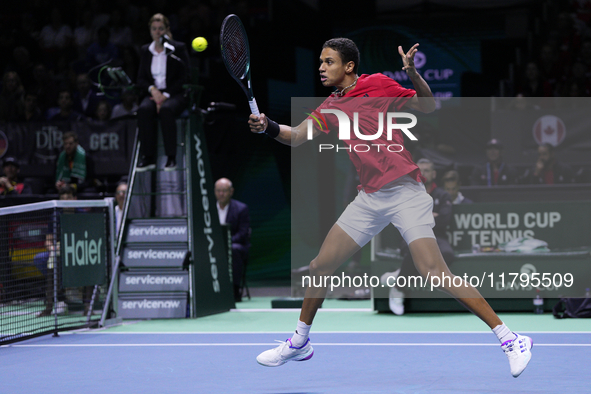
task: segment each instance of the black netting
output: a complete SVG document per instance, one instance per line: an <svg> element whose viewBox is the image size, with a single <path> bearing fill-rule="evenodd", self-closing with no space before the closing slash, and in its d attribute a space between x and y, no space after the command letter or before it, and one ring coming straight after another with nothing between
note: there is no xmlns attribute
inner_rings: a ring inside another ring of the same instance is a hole
<svg viewBox="0 0 591 394"><path fill-rule="evenodd" d="M0 216L0 344L3 344L47 333L96 325L100 317L106 292L111 264L110 245L106 245L104 277L100 286L88 286L69 288L63 286L61 262L61 217L75 215L76 220L83 224L88 213L99 213L108 216L108 210L104 207L93 208L52 208L4 215ZM107 243L109 238L108 220L104 220Z"/></svg>
<svg viewBox="0 0 591 394"><path fill-rule="evenodd" d="M249 51L247 37L243 27L240 21L237 17L229 17L224 23L222 30L221 39L222 43L221 47L222 55L229 70L236 77L241 79L246 75L249 59Z"/></svg>

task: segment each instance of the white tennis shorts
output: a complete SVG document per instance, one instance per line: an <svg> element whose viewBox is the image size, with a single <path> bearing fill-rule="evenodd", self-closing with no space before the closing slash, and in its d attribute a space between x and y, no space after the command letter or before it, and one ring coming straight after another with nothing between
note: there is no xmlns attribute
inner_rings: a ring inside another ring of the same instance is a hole
<svg viewBox="0 0 591 394"><path fill-rule="evenodd" d="M424 184L413 179L407 174L383 186L379 191L368 194L361 190L353 201L348 206L336 222L359 246L363 246L367 243L390 223L396 227L408 244L419 238L435 238L432 229L435 223L432 211L433 207L433 199L426 191Z"/></svg>

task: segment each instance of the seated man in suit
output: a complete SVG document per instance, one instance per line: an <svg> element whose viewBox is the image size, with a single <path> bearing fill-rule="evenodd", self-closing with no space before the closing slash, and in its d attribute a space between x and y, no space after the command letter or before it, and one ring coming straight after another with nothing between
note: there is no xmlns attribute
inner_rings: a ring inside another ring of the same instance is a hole
<svg viewBox="0 0 591 394"><path fill-rule="evenodd" d="M234 296L236 302L240 302L242 290L240 286L244 267L244 263L247 259L250 246L250 222L248 206L241 202L231 198L234 191L231 180L225 178L221 178L215 182L215 194L217 201L217 208L221 224L228 224L231 230L232 244L232 260L233 274Z"/></svg>

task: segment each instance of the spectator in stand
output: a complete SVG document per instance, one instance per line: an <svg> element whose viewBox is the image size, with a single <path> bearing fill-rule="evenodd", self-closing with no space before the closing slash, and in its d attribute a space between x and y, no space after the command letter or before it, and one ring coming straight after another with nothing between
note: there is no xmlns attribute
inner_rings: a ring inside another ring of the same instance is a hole
<svg viewBox="0 0 591 394"><path fill-rule="evenodd" d="M470 181L473 186L484 185L491 186L517 184L517 173L515 169L502 161L502 154L503 144L497 139L491 139L486 145L486 151L487 161L484 165L475 167L472 173Z"/></svg>
<svg viewBox="0 0 591 394"><path fill-rule="evenodd" d="M121 224L126 195L127 195L128 186L126 182L119 182L119 183L116 189L115 196L116 204L115 208L116 226L116 233L118 235Z"/></svg>
<svg viewBox="0 0 591 394"><path fill-rule="evenodd" d="M590 78L591 74L587 66L582 62L578 61L573 64L571 71L571 79L573 83L577 83L582 89L584 93L584 96L588 96L591 92L591 82Z"/></svg>
<svg viewBox="0 0 591 394"><path fill-rule="evenodd" d="M19 113L22 113L24 90L17 72L6 72L3 77L2 90L0 93L0 120L9 121L15 121L18 119Z"/></svg>
<svg viewBox="0 0 591 394"><path fill-rule="evenodd" d="M555 149L553 145L549 143L545 143L538 147L538 159L534 168L525 172L524 177L527 182L533 184L548 184L546 185L572 183L574 182L574 174L571 168L567 165L557 160L555 156Z"/></svg>
<svg viewBox="0 0 591 394"><path fill-rule="evenodd" d="M556 84L558 80L562 77L563 73L561 70L558 59L558 54L549 43L542 46L540 51L539 62L539 71L542 79L546 81L552 85Z"/></svg>
<svg viewBox="0 0 591 394"><path fill-rule="evenodd" d="M91 117L95 114L97 105L102 99L92 87L90 79L86 73L80 73L76 78L76 90L73 96L73 110L87 117Z"/></svg>
<svg viewBox="0 0 591 394"><path fill-rule="evenodd" d="M34 82L33 69L33 62L31 61L30 54L26 47L22 46L18 46L13 51L13 58L12 62L8 66L8 71L12 71L16 72L19 76L21 80L23 86L25 90L30 89Z"/></svg>
<svg viewBox="0 0 591 394"><path fill-rule="evenodd" d="M109 22L110 16L105 10L104 12L105 6L110 7L112 6L108 3L101 0L90 0L88 6L92 12L93 18L93 27L96 32L102 27L106 27Z"/></svg>
<svg viewBox="0 0 591 394"><path fill-rule="evenodd" d="M52 78L60 89L68 89L72 84L72 82L75 78L75 74L72 69L70 65L70 61L68 59L69 55L62 53L56 58L55 65L52 71Z"/></svg>
<svg viewBox="0 0 591 394"><path fill-rule="evenodd" d="M136 114L138 109L137 96L133 90L134 89L128 89L123 92L121 98L122 102L114 106L111 116L111 119L113 119Z"/></svg>
<svg viewBox="0 0 591 394"><path fill-rule="evenodd" d="M49 316L53 313L54 289L54 269L58 269L58 288L57 292L58 300L58 304L55 313L60 314L66 312L67 308L66 302L65 292L61 284L61 266L59 262L56 258L60 256L60 240L54 238L55 228L61 228L60 224L61 218L65 215L75 214L81 211L80 209L64 208L60 212L56 210L54 219L49 222L45 243L48 254L38 254L34 260L40 271L45 273L46 277L46 292L45 309L36 316L41 317ZM80 288L84 307L84 317L91 313L90 307L94 286L85 286ZM77 191L69 185L65 185L59 189L59 200L63 201L66 200L77 200ZM43 266L45 262L46 270Z"/></svg>
<svg viewBox="0 0 591 394"><path fill-rule="evenodd" d="M55 186L58 191L66 185L69 185L79 193L83 191L93 184L94 164L91 158L82 147L78 144L78 137L76 133L71 131L63 134L63 145L64 149L59 156L56 167Z"/></svg>
<svg viewBox="0 0 591 394"><path fill-rule="evenodd" d="M93 20L91 10L86 10L82 15L81 25L74 30L74 42L78 52L78 59L85 59L87 49L91 45L95 38L95 31L92 24Z"/></svg>
<svg viewBox="0 0 591 394"><path fill-rule="evenodd" d="M27 92L24 98L24 102L22 111L19 115L18 121L23 121L29 122L33 121L40 121L44 120L42 112L38 105L37 100L36 94L31 92Z"/></svg>
<svg viewBox="0 0 591 394"><path fill-rule="evenodd" d="M103 100L97 105L95 113L94 120L100 122L105 122L111 119L111 105L105 100Z"/></svg>
<svg viewBox="0 0 591 394"><path fill-rule="evenodd" d="M525 73L525 77L523 82L518 92L521 93L526 97L549 97L553 96L552 86L546 81L542 79L539 70L538 65L534 62L529 62L526 66Z"/></svg>
<svg viewBox="0 0 591 394"><path fill-rule="evenodd" d="M52 107L56 107L59 90L57 86L51 77L46 68L43 64L40 63L34 66L33 73L34 79L35 81L31 89L37 96L39 105L42 111L43 112Z"/></svg>
<svg viewBox="0 0 591 394"><path fill-rule="evenodd" d="M18 182L18 175L20 171L20 165L14 158L10 157L3 160L3 172L4 176L0 178L0 196L10 196L29 195L33 193L31 187L23 182Z"/></svg>
<svg viewBox="0 0 591 394"><path fill-rule="evenodd" d="M114 44L110 42L110 35L108 27L100 27L97 32L97 40L90 45L87 51L87 65L89 68L111 61L113 62L119 60L119 53L118 49Z"/></svg>
<svg viewBox="0 0 591 394"><path fill-rule="evenodd" d="M133 36L131 28L124 23L120 9L115 8L112 12L110 17L109 26L111 41L114 44L119 47L125 47L133 45Z"/></svg>
<svg viewBox="0 0 591 394"><path fill-rule="evenodd" d="M30 13L23 13L20 17L20 25L11 31L11 35L10 40L14 48L21 47L25 47L31 56L31 60L35 62L35 56L40 53L39 40L39 30L37 30L36 22L34 16ZM26 88L25 75L19 73ZM23 70L11 70L19 72Z"/></svg>
<svg viewBox="0 0 591 394"><path fill-rule="evenodd" d="M34 259L35 264L39 270L46 276L45 296L45 308L41 312L37 314L37 317L45 317L49 316L53 313L60 314L67 311L65 291L61 284L61 265L57 259L60 255L60 242L59 237L55 237L58 228L60 228L59 222L62 214L69 214L74 213L69 210L64 209L60 212L55 210L53 218L49 222L45 240L46 252L39 253ZM61 189L58 189L59 195L59 200L76 200L76 190L68 185L64 185ZM54 312L54 276L57 276L57 298L58 302ZM57 275L54 275L54 270L57 270Z"/></svg>
<svg viewBox="0 0 591 394"><path fill-rule="evenodd" d="M51 23L42 28L40 35L40 46L45 52L51 60L55 59L56 55L70 47L73 38L73 34L71 28L62 22L62 16L60 11L56 7L51 11L50 18Z"/></svg>
<svg viewBox="0 0 591 394"><path fill-rule="evenodd" d="M451 170L446 173L443 178L443 185L444 189L450 196L452 200L452 204L470 204L474 202L468 198L464 197L460 191L461 184L459 175L457 171Z"/></svg>
<svg viewBox="0 0 591 394"><path fill-rule="evenodd" d="M50 117L50 120L55 121L83 121L85 116L73 110L73 105L72 96L69 90L61 90L58 95L58 110L55 114Z"/></svg>

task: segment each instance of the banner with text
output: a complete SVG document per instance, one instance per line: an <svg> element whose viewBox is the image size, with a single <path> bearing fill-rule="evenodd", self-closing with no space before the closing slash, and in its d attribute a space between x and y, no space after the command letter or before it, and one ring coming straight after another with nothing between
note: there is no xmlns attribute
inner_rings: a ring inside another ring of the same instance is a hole
<svg viewBox="0 0 591 394"><path fill-rule="evenodd" d="M80 145L90 154L95 163L95 171L97 175L108 174L127 174L130 165L136 127L136 121L132 119L103 122L17 122L0 124L0 157L16 157L22 167L21 174L25 176L46 176L53 175L57 158L63 149L62 137L65 132L72 131L77 133Z"/></svg>
<svg viewBox="0 0 591 394"><path fill-rule="evenodd" d="M549 250L574 248L586 246L591 246L589 235L591 231L591 223L580 218L591 217L591 201L582 201L580 202L522 203L482 203L454 205L452 221L448 234L450 242L454 250L458 251L471 249L473 245L478 245L482 248L498 248L499 245L521 237L533 238L547 242Z"/></svg>
<svg viewBox="0 0 591 394"><path fill-rule="evenodd" d="M107 243L105 215L101 213L75 214L62 213L60 217L61 227L61 255L62 277L64 287L78 287L92 285L101 285L105 282L106 270L106 247Z"/></svg>

